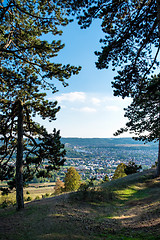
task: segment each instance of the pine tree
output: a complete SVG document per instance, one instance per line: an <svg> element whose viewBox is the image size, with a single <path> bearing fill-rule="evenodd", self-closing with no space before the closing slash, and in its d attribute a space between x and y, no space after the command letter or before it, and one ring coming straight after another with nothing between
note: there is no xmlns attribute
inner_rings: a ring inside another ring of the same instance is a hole
<svg viewBox="0 0 160 240"><path fill-rule="evenodd" d="M125 127L118 130L115 134L116 136L124 132L128 131L138 136L134 137L137 140L141 140L145 142L151 141L158 142L159 142L158 153L157 175L158 176L160 176L160 74L156 76L152 76L152 77L148 79L147 87L145 84L142 89L141 87L141 92L137 93L137 94L133 99L133 101L129 107L125 109L125 115L123 116L127 117L129 121L127 122Z"/></svg>
<svg viewBox="0 0 160 240"><path fill-rule="evenodd" d="M123 97L130 96L134 96L139 88L145 84L145 78L153 72L155 68L158 68L159 64L159 60L158 58L160 46L160 0L146 0L142 1L128 0L124 1L120 0L88 0L84 1L81 0L77 1L67 1L68 12L76 15L81 28L86 28L90 26L95 18L101 20L101 28L105 35L103 39L99 39L102 46L101 51L95 52L98 58L96 65L97 69L107 69L111 64L113 70L118 69L117 75L112 83L114 88L114 95Z"/></svg>
<svg viewBox="0 0 160 240"><path fill-rule="evenodd" d="M143 98L143 90L148 88L148 78L153 74L155 69L159 67L160 33L160 0L145 0L141 1L129 0L124 1L120 0L88 0L84 1L80 0L78 2L70 1L70 6L68 3L68 12L77 15L81 28L85 28L89 27L94 19L100 19L102 30L106 36L102 39L100 39L102 46L101 51L96 52L98 59L96 66L99 69L107 69L112 64L112 70L118 70L117 75L112 83L115 96L121 96L122 98L129 97L133 97L133 102L127 110L126 115L129 119L129 127L131 131L140 135L138 139L151 141L151 140L160 142L159 115L159 98L156 104L156 111L145 105L154 106L155 109L154 99L152 102L148 97L149 104L147 104L147 100ZM153 94L156 94L152 89L158 89L160 84L156 79L152 79L151 93L152 93L151 100L153 99ZM159 149L158 160L157 174L160 175L160 151ZM141 137L141 133L146 131L150 132ZM149 109L146 114L144 109ZM148 119L148 114L152 118Z"/></svg>
<svg viewBox="0 0 160 240"><path fill-rule="evenodd" d="M43 119L47 119L51 121L55 120L55 117L60 108L57 106L57 102L47 101L47 91L54 93L57 91L55 84L56 80L61 81L64 86L68 86L66 80L70 78L72 74L78 74L80 67L76 67L68 65L63 65L58 63L54 63L53 59L64 46L59 40L42 40L48 38L47 34L50 34L50 39L57 35L61 35L63 31L58 28L69 24L65 14L65 10L59 5L57 1L14 0L9 0L5 1L0 1L0 64L0 92L1 96L0 101L0 141L1 139L0 152L1 156L0 163L0 180L9 180L9 188L16 187L17 205L17 209L24 208L23 193L23 184L34 177L33 176L37 171L39 176L48 176L49 172L57 168L64 163L64 157L65 153L64 148L60 141L59 131L54 130L52 134L48 134L45 128L36 123L34 119L38 114ZM44 170L39 170L44 166ZM44 162L47 162L45 167ZM7 191L9 189L2 189Z"/></svg>

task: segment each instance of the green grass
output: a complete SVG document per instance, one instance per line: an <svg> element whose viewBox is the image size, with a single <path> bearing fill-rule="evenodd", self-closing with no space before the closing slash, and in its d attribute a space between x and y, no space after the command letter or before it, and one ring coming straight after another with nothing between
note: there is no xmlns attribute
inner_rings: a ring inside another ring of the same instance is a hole
<svg viewBox="0 0 160 240"><path fill-rule="evenodd" d="M138 233L137 231L136 235L131 233L131 235L134 235L132 236L126 236L123 234L112 234L106 233L108 234L102 234L99 236L97 236L96 240L104 239L105 240L144 240L142 239L149 240L159 240L159 236L155 236L155 235L153 236L152 234L150 235L143 233L145 234Z"/></svg>

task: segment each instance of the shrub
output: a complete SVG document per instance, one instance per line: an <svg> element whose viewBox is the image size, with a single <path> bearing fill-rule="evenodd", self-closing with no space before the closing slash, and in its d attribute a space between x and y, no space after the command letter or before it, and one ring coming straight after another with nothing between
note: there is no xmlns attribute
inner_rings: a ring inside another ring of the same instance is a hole
<svg viewBox="0 0 160 240"><path fill-rule="evenodd" d="M139 166L134 163L136 162L131 161L127 164L129 165L126 165L125 170L124 170L127 175L139 172L142 168L140 164Z"/></svg>
<svg viewBox="0 0 160 240"><path fill-rule="evenodd" d="M32 199L29 195L26 199L26 201L32 201Z"/></svg>
<svg viewBox="0 0 160 240"><path fill-rule="evenodd" d="M7 200L5 200L1 203L0 207L3 208L5 208L9 206L9 204Z"/></svg>
<svg viewBox="0 0 160 240"><path fill-rule="evenodd" d="M46 195L42 195L42 198L46 198L50 196L50 194L48 193L44 194Z"/></svg>
<svg viewBox="0 0 160 240"><path fill-rule="evenodd" d="M107 174L106 174L104 178L104 182L109 182L110 180Z"/></svg>
<svg viewBox="0 0 160 240"><path fill-rule="evenodd" d="M94 186L95 186L95 184L96 178L91 178L88 182L82 183L81 182L80 186L78 190L82 191L86 191L90 188Z"/></svg>
<svg viewBox="0 0 160 240"><path fill-rule="evenodd" d="M98 187L90 187L90 188L73 193L70 195L70 199L74 201L97 202L95 203L102 202L109 202L117 198L115 192L110 189L105 189Z"/></svg>
<svg viewBox="0 0 160 240"><path fill-rule="evenodd" d="M35 200L40 200L40 198L41 197L37 196L36 195Z"/></svg>

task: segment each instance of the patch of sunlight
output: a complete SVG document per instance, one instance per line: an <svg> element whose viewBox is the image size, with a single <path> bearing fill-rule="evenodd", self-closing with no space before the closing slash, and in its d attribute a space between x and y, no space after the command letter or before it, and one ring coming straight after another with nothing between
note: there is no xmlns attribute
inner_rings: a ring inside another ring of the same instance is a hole
<svg viewBox="0 0 160 240"><path fill-rule="evenodd" d="M111 219L121 219L121 220L125 219L129 219L137 216L135 214L131 214L129 215L124 215L111 217Z"/></svg>
<svg viewBox="0 0 160 240"><path fill-rule="evenodd" d="M60 239L64 240L64 239L68 240L66 239L71 239L71 240L73 239L86 240L86 236L78 235L72 234L74 235L70 235L62 233L49 233L51 234L47 234L38 236L38 239L51 240L55 239L59 239L60 240Z"/></svg>
<svg viewBox="0 0 160 240"><path fill-rule="evenodd" d="M56 239L65 239L66 235L67 234L59 233L48 233L50 234L46 234L38 236L38 239L45 239L49 240Z"/></svg>
<svg viewBox="0 0 160 240"><path fill-rule="evenodd" d="M146 187L144 187L144 182L143 184L141 183L137 184L139 185L134 185L130 186L131 189L138 190L142 190Z"/></svg>
<svg viewBox="0 0 160 240"><path fill-rule="evenodd" d="M113 219L113 217L111 216L106 216L102 215L97 217L96 216L95 220L100 222L106 219Z"/></svg>
<svg viewBox="0 0 160 240"><path fill-rule="evenodd" d="M65 217L65 215L63 214L59 214L55 213L57 214L53 214L47 215L50 217Z"/></svg>
<svg viewBox="0 0 160 240"><path fill-rule="evenodd" d="M120 190L114 191L117 193L115 194L119 194L118 195L121 200L126 200L130 197L134 195L136 193L137 193L138 190L137 190L132 187L133 188L122 189L124 190Z"/></svg>
<svg viewBox="0 0 160 240"><path fill-rule="evenodd" d="M104 218L108 219L113 219L115 217L111 216L108 216Z"/></svg>

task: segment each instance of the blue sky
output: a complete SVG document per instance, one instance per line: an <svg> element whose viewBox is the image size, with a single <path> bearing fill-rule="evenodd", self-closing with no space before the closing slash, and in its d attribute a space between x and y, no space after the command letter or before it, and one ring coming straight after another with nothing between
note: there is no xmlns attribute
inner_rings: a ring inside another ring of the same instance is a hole
<svg viewBox="0 0 160 240"><path fill-rule="evenodd" d="M97 58L93 52L100 49L102 45L98 42L103 35L99 22L95 21L90 28L83 30L74 22L63 28L63 35L60 37L65 46L63 50L62 49L55 61L65 64L70 64L76 66L82 66L82 69L79 75L74 76L68 80L69 86L64 88L60 83L56 82L56 85L60 92L52 95L50 93L47 97L51 100L57 100L61 108L60 112L57 115L57 120L51 123L47 122L46 120L40 122L46 127L50 133L53 128L60 129L62 137L97 137L101 138L113 137L113 133L119 128L124 126L127 119L123 117L124 113L123 108L128 106L131 100L127 99L123 100L119 97L113 97L113 90L111 87L111 82L116 74L116 72L112 72L111 68L104 70L97 70L95 64ZM120 136L121 137L131 136L128 133Z"/></svg>

